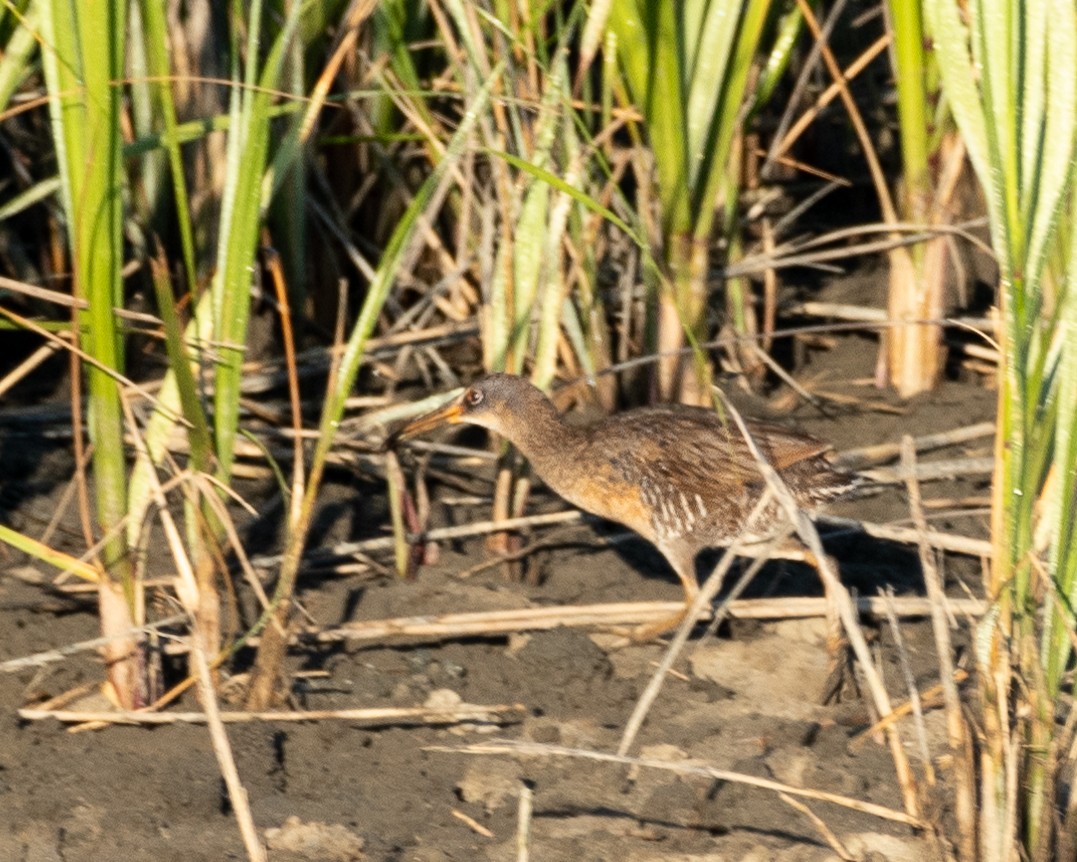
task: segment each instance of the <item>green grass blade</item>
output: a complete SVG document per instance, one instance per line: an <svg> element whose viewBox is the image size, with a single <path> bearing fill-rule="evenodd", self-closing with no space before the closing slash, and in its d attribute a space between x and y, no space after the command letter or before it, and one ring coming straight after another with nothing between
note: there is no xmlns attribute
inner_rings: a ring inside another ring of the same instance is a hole
<svg viewBox="0 0 1077 862"><path fill-rule="evenodd" d="M291 4L288 18L268 54L260 75L257 67L261 2L250 7L245 86L233 90L228 155L228 178L222 202L217 274L212 285L214 329L218 358L214 396L215 443L221 477L230 476L239 417L239 397L250 304L251 270L255 257L261 218L261 184L266 165L269 139L270 93L279 83L286 47L295 31L302 3Z"/></svg>
<svg viewBox="0 0 1077 862"><path fill-rule="evenodd" d="M112 309L123 305L121 271L123 260L122 214L124 177L121 170L120 93L112 83L123 76L125 5L121 0L111 0L92 12L79 3L56 0L41 5L46 77L52 97L50 105L74 266L75 294L87 300L89 307L78 316L85 327L84 349L104 366L122 372L124 364L121 331ZM104 550L104 567L122 581L133 610L134 592L123 533L112 529L126 514L126 473L120 393L116 381L96 367L86 371L90 403L89 428L94 447L95 493L99 523L104 531L113 533Z"/></svg>
<svg viewBox="0 0 1077 862"><path fill-rule="evenodd" d="M36 31L38 24L38 10L36 4L31 3L10 36L0 55L0 114L6 111L12 97L25 78L33 72L32 57L37 48Z"/></svg>
<svg viewBox="0 0 1077 862"><path fill-rule="evenodd" d="M101 579L98 570L86 563L60 551L50 547L5 525L0 524L0 540L20 551L62 571L73 575L91 583L96 583Z"/></svg>
<svg viewBox="0 0 1077 862"><path fill-rule="evenodd" d="M189 295L193 298L196 294L196 282L197 268L190 205L180 145L181 141L172 92L168 34L164 5L153 0L144 0L141 5L146 37L147 72L156 79L150 86L157 115L163 126L160 142L167 152L175 210Z"/></svg>

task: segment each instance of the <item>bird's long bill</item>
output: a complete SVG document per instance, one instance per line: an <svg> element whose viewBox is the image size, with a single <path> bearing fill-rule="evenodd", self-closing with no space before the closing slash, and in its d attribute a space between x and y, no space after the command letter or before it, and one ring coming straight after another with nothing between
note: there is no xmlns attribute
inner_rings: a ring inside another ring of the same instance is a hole
<svg viewBox="0 0 1077 862"><path fill-rule="evenodd" d="M407 424L395 435L400 439L407 439L418 435L447 423L452 424L458 423L463 413L463 408L459 401L455 401L437 410L420 417Z"/></svg>

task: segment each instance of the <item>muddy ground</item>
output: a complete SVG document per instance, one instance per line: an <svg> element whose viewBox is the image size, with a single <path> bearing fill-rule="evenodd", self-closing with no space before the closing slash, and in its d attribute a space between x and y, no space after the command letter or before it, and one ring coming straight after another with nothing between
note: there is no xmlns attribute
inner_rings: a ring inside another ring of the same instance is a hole
<svg viewBox="0 0 1077 862"><path fill-rule="evenodd" d="M611 752L664 647L655 643L611 649L609 637L564 629L535 635L294 651L295 706L312 709L421 704L447 689L473 704L523 703L521 720L502 727L370 727L342 721L229 725L229 734L258 828L275 832L272 860L515 860L519 787L532 790L531 859L547 862L606 860L819 860L837 858L812 822L773 793L729 782L575 759L475 755L439 750L502 737ZM205 727L120 728L72 734L53 721L21 721L16 710L101 678L98 659L84 654L35 670L0 674L0 859L27 862L196 862L246 858ZM854 696L824 707L818 701L827 665L821 620L729 623L714 639L695 638L664 689L633 751L659 759L694 759L724 769L846 795L900 809L901 801L889 752L875 740L852 742L871 720L868 706ZM318 623L478 609L679 598L681 589L661 558L642 541L607 543L620 529L599 523L561 531L559 543L535 559L536 583L508 582L496 568L460 578L485 555L481 539L442 545L439 560L410 582L359 574L309 579L302 587L302 603ZM994 398L977 379L951 379L895 414L871 409L870 401L896 402L866 384L874 370L875 340L851 335L812 355L800 376L820 388L864 399L827 417L803 406L788 421L846 448L945 430L992 418ZM91 600L60 597L24 582L27 559L4 549L0 579L0 661L96 636ZM49 442L8 426L2 444L4 521L35 535L56 511L72 467L66 441ZM809 805L857 858L878 862L940 858L930 839L898 824L813 800ZM924 594L917 556L909 549L854 535L829 541L846 583L865 595L891 585L898 594ZM336 475L327 487L319 544L384 530L384 502ZM752 596L821 595L813 572L777 562L769 564L748 591ZM902 522L909 516L903 490L895 487L873 497L837 505L835 514L882 522ZM918 684L925 688L938 679L931 632L925 620L906 620L902 629ZM904 680L885 624L867 624L894 700L906 700ZM943 568L951 594L979 588L979 561L949 554ZM958 514L946 506L934 514L937 528L983 537L986 514ZM983 476L926 485L928 500L985 495ZM947 776L942 715L927 713L928 739L944 785ZM258 551L272 549L273 518L249 527ZM80 553L81 540L70 515L56 543ZM989 454L987 441L928 457ZM946 791L939 790L934 817L947 829ZM903 734L914 764L921 755L909 726ZM452 517L486 518L488 509L477 506ZM172 612L160 601L154 614ZM190 696L180 708L198 708Z"/></svg>

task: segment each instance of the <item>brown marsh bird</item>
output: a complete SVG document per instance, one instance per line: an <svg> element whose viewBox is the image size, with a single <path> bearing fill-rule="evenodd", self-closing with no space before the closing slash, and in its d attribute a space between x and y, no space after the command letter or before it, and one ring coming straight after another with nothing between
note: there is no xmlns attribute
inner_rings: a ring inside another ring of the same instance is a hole
<svg viewBox="0 0 1077 862"><path fill-rule="evenodd" d="M683 584L687 608L698 592L694 558L703 549L730 544L738 536L765 489L765 482L739 430L731 423L724 423L713 410L674 404L638 408L611 416L587 428L567 424L547 396L523 377L507 374L491 374L470 385L456 401L409 424L399 433L408 438L448 422L480 425L511 441L530 462L535 472L550 488L571 504L601 517L624 524L654 544L671 565ZM820 440L770 424L752 421L747 426L759 449L783 479L799 505L811 511L855 488L858 479L833 468L824 456L830 447ZM759 530L739 538L745 543L767 540L781 511L775 503L762 513Z"/></svg>

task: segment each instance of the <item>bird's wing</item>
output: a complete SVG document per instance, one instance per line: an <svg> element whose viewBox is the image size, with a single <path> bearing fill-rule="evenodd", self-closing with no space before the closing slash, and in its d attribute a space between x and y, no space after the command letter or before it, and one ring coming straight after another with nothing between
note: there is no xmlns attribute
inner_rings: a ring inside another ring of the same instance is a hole
<svg viewBox="0 0 1077 862"><path fill-rule="evenodd" d="M699 483L712 484L718 477L728 483L741 485L759 483L762 479L754 458L738 428L721 420L709 411L657 407L632 411L596 427L592 443L615 457L627 479L635 482L640 474L668 478L689 485ZM780 471L823 454L831 448L827 444L812 437L796 433L777 425L752 421L748 429L763 455L774 468Z"/></svg>

